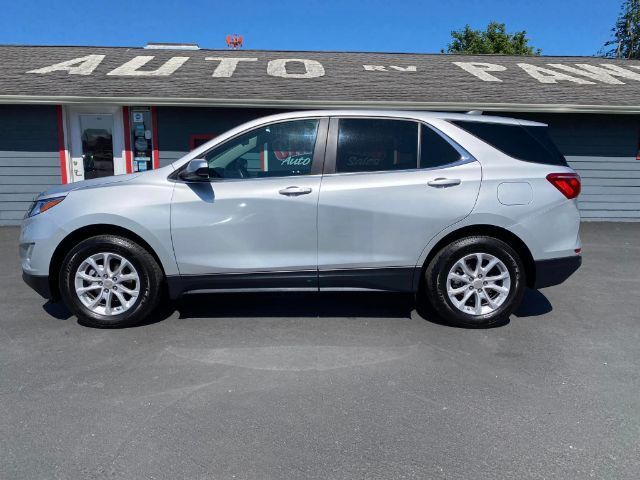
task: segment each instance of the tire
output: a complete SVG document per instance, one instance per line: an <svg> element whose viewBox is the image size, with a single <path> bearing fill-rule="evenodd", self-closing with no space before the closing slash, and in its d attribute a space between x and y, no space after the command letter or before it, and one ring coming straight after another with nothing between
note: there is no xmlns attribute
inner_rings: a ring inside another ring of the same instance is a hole
<svg viewBox="0 0 640 480"><path fill-rule="evenodd" d="M103 328L117 328L130 326L141 323L154 311L158 304L163 283L163 272L154 257L145 249L127 238L111 235L98 235L82 241L69 252L62 264L59 280L60 293L64 302L81 324L92 327ZM106 262L109 266L105 271L104 266ZM120 278L111 275L121 274ZM90 308L96 302L94 307Z"/></svg>
<svg viewBox="0 0 640 480"><path fill-rule="evenodd" d="M510 315L521 303L526 283L525 272L522 260L514 249L506 243L493 237L483 236L469 236L455 241L441 249L430 262L425 271L424 285L426 296L433 308L445 322L467 328L486 328L505 323ZM498 262L489 270L475 270L479 253L483 268L489 267L496 258ZM481 306L478 310L478 300Z"/></svg>

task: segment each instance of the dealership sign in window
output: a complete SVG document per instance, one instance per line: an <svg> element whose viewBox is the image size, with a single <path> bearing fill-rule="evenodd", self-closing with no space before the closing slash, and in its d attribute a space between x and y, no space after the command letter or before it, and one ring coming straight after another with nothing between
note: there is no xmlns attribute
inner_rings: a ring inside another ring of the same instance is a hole
<svg viewBox="0 0 640 480"><path fill-rule="evenodd" d="M153 168L152 156L153 146L153 128L151 110L147 107L138 107L130 109L131 141L133 156L133 172L149 170Z"/></svg>

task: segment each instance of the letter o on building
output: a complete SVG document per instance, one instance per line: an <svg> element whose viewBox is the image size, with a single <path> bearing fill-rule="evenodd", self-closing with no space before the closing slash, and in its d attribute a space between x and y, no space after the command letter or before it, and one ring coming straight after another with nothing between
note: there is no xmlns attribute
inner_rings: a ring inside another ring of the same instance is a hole
<svg viewBox="0 0 640 480"><path fill-rule="evenodd" d="M290 78L312 78L324 76L325 71L322 65L318 61L307 59L276 59L268 62L267 69L268 75L277 77ZM305 68L305 73L288 73L286 67L289 62L297 62L303 64Z"/></svg>

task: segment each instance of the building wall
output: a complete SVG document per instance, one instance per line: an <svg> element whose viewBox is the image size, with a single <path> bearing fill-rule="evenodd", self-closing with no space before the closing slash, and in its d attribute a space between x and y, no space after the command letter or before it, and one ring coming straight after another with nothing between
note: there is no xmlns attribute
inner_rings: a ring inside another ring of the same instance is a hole
<svg viewBox="0 0 640 480"><path fill-rule="evenodd" d="M550 124L550 133L569 162L582 175L583 191L579 201L582 217L586 220L640 220L640 161L636 160L639 146L640 116L579 114L530 114L509 112L502 115L539 121ZM0 105L0 225L18 224L35 195L51 186L61 184L58 144L56 106ZM275 110L180 107L157 107L160 166L171 163L189 151L191 135L216 135L242 123L263 116L280 112Z"/></svg>
<svg viewBox="0 0 640 480"><path fill-rule="evenodd" d="M549 124L550 134L571 165L582 177L582 192L579 198L579 204L582 218L586 220L640 220L640 161L636 159L639 152L640 140L640 116L628 115L565 114L512 114L505 115L539 121Z"/></svg>
<svg viewBox="0 0 640 480"><path fill-rule="evenodd" d="M56 106L0 105L0 225L13 225L19 223L31 202L38 193L50 187L61 183Z"/></svg>
<svg viewBox="0 0 640 480"><path fill-rule="evenodd" d="M253 109L190 107L157 107L158 138L160 165L164 166L178 159L185 154L190 151L190 139L192 135L217 135L243 123L264 116L282 112L281 110L261 109Z"/></svg>

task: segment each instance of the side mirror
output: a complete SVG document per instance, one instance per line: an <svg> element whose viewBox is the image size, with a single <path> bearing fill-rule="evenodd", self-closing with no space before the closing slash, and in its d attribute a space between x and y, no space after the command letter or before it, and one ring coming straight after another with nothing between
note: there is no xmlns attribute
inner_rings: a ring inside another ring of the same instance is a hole
<svg viewBox="0 0 640 480"><path fill-rule="evenodd" d="M209 181L209 167L207 161L203 159L194 159L189 162L184 170L179 174L179 178L185 181L190 182L204 182Z"/></svg>

